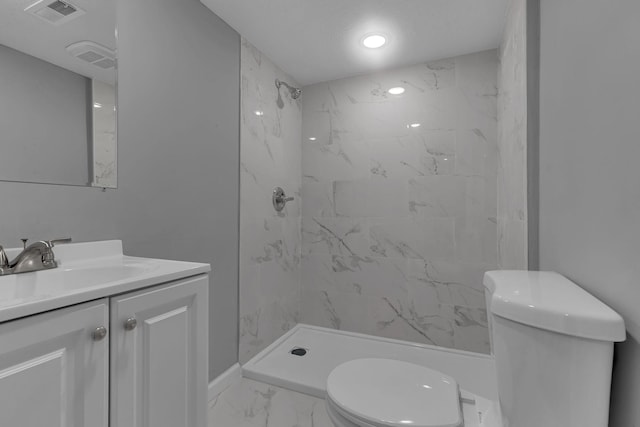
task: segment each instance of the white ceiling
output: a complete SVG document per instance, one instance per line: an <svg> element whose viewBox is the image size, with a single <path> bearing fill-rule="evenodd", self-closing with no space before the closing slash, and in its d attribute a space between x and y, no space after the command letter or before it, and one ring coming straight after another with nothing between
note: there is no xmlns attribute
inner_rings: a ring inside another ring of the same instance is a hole
<svg viewBox="0 0 640 427"><path fill-rule="evenodd" d="M508 0L200 0L210 9L303 85L369 72L374 70L412 64L495 48L499 46L504 25ZM378 50L368 50L360 44L362 37L371 32L382 32L390 37L389 44Z"/></svg>
<svg viewBox="0 0 640 427"><path fill-rule="evenodd" d="M79 7L84 10L85 14L59 26L53 25L30 14L23 11L26 7L36 2L36 0L0 0L0 44L4 45L85 76L107 82L113 82L115 73L111 70L104 70L76 58L66 51L67 46L76 42L89 40L115 50L116 46L115 33L115 0L68 0L71 4Z"/></svg>

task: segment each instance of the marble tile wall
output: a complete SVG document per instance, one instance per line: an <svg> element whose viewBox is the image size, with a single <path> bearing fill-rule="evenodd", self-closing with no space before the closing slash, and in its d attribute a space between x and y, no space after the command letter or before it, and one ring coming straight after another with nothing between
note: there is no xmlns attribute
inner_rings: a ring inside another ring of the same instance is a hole
<svg viewBox="0 0 640 427"><path fill-rule="evenodd" d="M497 217L498 229L498 265L503 269L528 269L527 232L527 83L526 0L511 0L500 53L498 114L499 118L498 145L499 156L498 171L498 213Z"/></svg>
<svg viewBox="0 0 640 427"><path fill-rule="evenodd" d="M292 78L286 75L257 49L243 39L241 49L241 134L240 247L239 295L240 301L239 361L244 363L292 327L299 321L301 252L301 143L301 105L282 90L280 98L275 83L276 78L295 84ZM288 204L283 212L277 213L272 206L271 195L275 186L283 187L287 194L295 197L294 201Z"/></svg>
<svg viewBox="0 0 640 427"><path fill-rule="evenodd" d="M497 268L497 99L498 53L494 50L399 69L308 86L303 90L302 173L302 269L301 322L322 326L479 352L489 352L486 310L483 295L482 278L484 271ZM398 85L407 89L402 95L389 94L388 89Z"/></svg>

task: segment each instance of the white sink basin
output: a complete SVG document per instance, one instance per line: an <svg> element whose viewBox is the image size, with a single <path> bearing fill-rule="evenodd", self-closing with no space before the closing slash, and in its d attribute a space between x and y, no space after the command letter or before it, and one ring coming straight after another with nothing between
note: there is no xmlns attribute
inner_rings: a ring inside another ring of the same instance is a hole
<svg viewBox="0 0 640 427"><path fill-rule="evenodd" d="M66 268L61 267L54 269L28 273L10 275L0 278L0 302L12 298L24 298L37 295L41 296L77 290L107 283L131 279L135 277L152 271L154 266L128 261L118 263L109 262L110 265L87 266Z"/></svg>
<svg viewBox="0 0 640 427"><path fill-rule="evenodd" d="M121 293L210 271L210 265L176 261L130 257L123 255L121 241L106 241L55 246L54 252L59 264L59 268L34 272L0 276L0 322L6 321L40 312ZM14 256L19 250L12 250L7 253Z"/></svg>
<svg viewBox="0 0 640 427"><path fill-rule="evenodd" d="M120 265L59 269L53 279L52 285L68 286L91 286L103 283L123 280L151 272L156 266L124 261Z"/></svg>

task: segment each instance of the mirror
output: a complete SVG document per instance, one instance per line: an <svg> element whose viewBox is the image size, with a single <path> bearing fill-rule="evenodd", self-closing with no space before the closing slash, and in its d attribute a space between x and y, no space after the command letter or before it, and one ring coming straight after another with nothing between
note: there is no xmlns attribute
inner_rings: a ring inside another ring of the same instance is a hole
<svg viewBox="0 0 640 427"><path fill-rule="evenodd" d="M115 2L111 0L10 0L0 2L0 180L111 188L117 188L116 97L116 69Z"/></svg>

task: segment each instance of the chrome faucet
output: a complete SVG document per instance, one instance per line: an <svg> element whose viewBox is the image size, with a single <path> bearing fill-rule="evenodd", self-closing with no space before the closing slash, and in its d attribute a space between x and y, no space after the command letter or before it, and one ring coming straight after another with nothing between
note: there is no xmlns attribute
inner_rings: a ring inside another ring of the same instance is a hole
<svg viewBox="0 0 640 427"><path fill-rule="evenodd" d="M73 240L69 238L60 239L45 241L39 241L26 246L27 239L23 239L23 243L24 249L13 261L9 262L4 249L0 245L0 275L16 274L44 270L58 267L53 251L53 247L57 244L62 243L68 243Z"/></svg>
<svg viewBox="0 0 640 427"><path fill-rule="evenodd" d="M4 249L0 244L0 275L10 274L9 262L6 254Z"/></svg>

